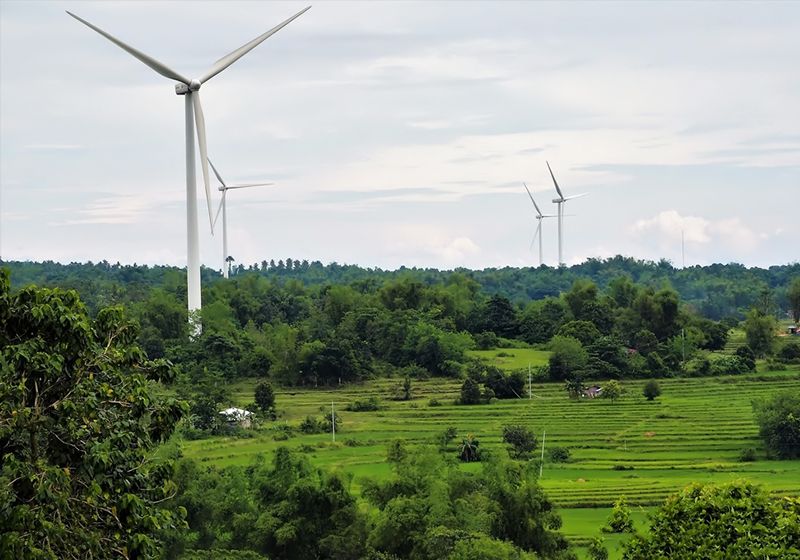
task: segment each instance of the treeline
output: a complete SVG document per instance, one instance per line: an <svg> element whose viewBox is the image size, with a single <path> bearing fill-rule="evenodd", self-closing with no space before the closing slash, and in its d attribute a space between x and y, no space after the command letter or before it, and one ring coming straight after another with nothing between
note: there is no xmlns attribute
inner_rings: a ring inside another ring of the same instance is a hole
<svg viewBox="0 0 800 560"><path fill-rule="evenodd" d="M655 288L668 284L677 291L683 301L704 316L716 320L728 317L742 319L747 310L756 305L765 292L771 292L772 313L784 313L789 307L787 288L791 278L800 276L800 264L796 263L763 269L746 267L736 263L675 268L666 260L655 262L618 256L607 259L589 259L581 264L566 268L539 267L535 268L491 268L475 271L464 269L448 271L402 267L393 271L332 263L325 265L318 261L299 260L291 258L266 260L248 265L236 265L232 272L234 276L258 275L282 284L294 280L308 286L331 284L377 283L400 278L411 278L427 285L445 282L452 276L464 276L474 281L485 294L501 294L516 304L558 295L569 288L577 279L590 279L603 290L617 277L626 276L636 283ZM168 289L186 284L183 272L174 267L111 264L107 262L59 264L50 261L39 263L11 261L0 263L11 270L14 286L33 284L77 289L91 310L96 310L110 304L140 301L153 286ZM209 286L222 279L216 270L202 269L203 285Z"/></svg>

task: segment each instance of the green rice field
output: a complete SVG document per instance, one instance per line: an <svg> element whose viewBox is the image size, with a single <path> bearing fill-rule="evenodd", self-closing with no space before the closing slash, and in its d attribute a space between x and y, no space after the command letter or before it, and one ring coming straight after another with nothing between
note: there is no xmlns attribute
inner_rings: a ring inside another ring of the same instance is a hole
<svg viewBox="0 0 800 560"><path fill-rule="evenodd" d="M690 482L722 482L737 479L751 479L777 495L800 495L800 461L768 461L761 446L750 402L782 390L800 391L800 372L796 369L714 378L660 380L662 396L648 403L641 394L644 381L625 381L626 394L615 403L605 399L570 400L560 384L534 384L532 398L497 401L489 405L461 406L453 404L460 390L460 381L439 379L413 382L414 400L406 402L391 401L401 380L382 379L360 385L331 389L278 390L279 419L253 430L250 438L218 438L181 442L183 455L218 466L249 464L257 454L269 454L280 445L300 449L318 466L345 471L353 476L352 489L357 493L364 477L381 477L390 473L385 457L387 443L398 437L413 443L429 443L448 426L456 427L460 436L473 433L481 442L481 447L501 451L501 426L519 422L536 431L546 447L559 446L570 448L571 461L558 464L545 463L541 483L549 496L561 509L564 533L579 547L598 533L617 497L624 496L633 509L638 528L645 527L647 512ZM298 435L277 442L275 424L297 425L307 415L321 416L320 406L329 412L332 401L343 421L334 443L331 434ZM383 409L372 412L345 412L346 403L370 397L380 398ZM252 402L254 381L237 384L234 399L240 406ZM619 557L621 535L607 537L612 559ZM740 453L749 447L757 450L756 462L739 462ZM504 358L512 361L533 360L535 350L524 349L521 355Z"/></svg>

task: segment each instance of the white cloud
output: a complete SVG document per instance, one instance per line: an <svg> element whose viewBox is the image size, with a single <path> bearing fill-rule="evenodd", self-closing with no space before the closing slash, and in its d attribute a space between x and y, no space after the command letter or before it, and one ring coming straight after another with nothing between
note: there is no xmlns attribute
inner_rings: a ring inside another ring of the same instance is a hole
<svg viewBox="0 0 800 560"><path fill-rule="evenodd" d="M737 217L717 220L709 220L705 218L696 216L682 216L675 209L661 212L652 218L639 220L632 226L631 231L635 234L654 234L661 245L668 246L680 241L682 237L686 243L707 244L716 244L746 252L751 252L758 246L759 242L768 238L767 234L754 232Z"/></svg>

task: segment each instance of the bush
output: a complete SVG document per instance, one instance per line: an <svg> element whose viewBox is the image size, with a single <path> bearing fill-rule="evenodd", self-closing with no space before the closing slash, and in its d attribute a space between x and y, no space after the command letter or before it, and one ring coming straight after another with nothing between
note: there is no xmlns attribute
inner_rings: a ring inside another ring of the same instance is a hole
<svg viewBox="0 0 800 560"><path fill-rule="evenodd" d="M648 401L652 401L656 398L661 395L661 391L659 383L655 380L649 380L643 388L643 395Z"/></svg>
<svg viewBox="0 0 800 560"><path fill-rule="evenodd" d="M565 447L557 447L550 447L547 452L550 462L555 463L567 463L570 459L571 453L569 449Z"/></svg>
<svg viewBox="0 0 800 560"><path fill-rule="evenodd" d="M633 523L631 519L630 509L627 505L624 497L620 497L615 503L606 525L601 530L607 533L618 533L633 532Z"/></svg>
<svg viewBox="0 0 800 560"><path fill-rule="evenodd" d="M739 462L753 462L757 460L756 450L753 448L746 448L740 453L739 458Z"/></svg>
<svg viewBox="0 0 800 560"><path fill-rule="evenodd" d="M471 435L466 436L468 437L463 438L459 453L459 459L464 462L475 462L480 461L480 451L478 439Z"/></svg>
<svg viewBox="0 0 800 560"><path fill-rule="evenodd" d="M487 350L498 347L498 337L494 332L486 331L473 335L475 342L477 350Z"/></svg>
<svg viewBox="0 0 800 560"><path fill-rule="evenodd" d="M443 432L436 436L436 439L440 449L446 449L449 444L456 438L458 433L457 428L453 426L448 426Z"/></svg>
<svg viewBox="0 0 800 560"><path fill-rule="evenodd" d="M537 436L530 430L522 425L507 425L502 428L502 438L504 442L510 446L509 450L509 454L512 458L519 459L526 459L535 450L537 443Z"/></svg>
<svg viewBox="0 0 800 560"><path fill-rule="evenodd" d="M760 434L764 441L768 450L781 459L792 459L800 457L800 396L795 392L787 391L774 395L770 400L754 402L753 407L760 430Z"/></svg>
<svg viewBox="0 0 800 560"><path fill-rule="evenodd" d="M793 363L800 362L800 343L796 342L789 342L782 347L778 353L778 358L782 361L788 363Z"/></svg>
<svg viewBox="0 0 800 560"><path fill-rule="evenodd" d="M480 404L482 401L482 397L479 385L476 381L468 377L462 384L459 403L463 405L469 405Z"/></svg>
<svg viewBox="0 0 800 560"><path fill-rule="evenodd" d="M744 373L749 371L746 363L741 360L738 356L730 355L724 355L719 357L711 362L711 375L728 375Z"/></svg>
<svg viewBox="0 0 800 560"><path fill-rule="evenodd" d="M769 558L798 559L797 545L800 520L800 499L787 497L772 499L768 492L747 482L736 482L721 486L693 484L669 499L654 514L647 534L635 536L624 545L624 560L671 558L685 560L702 560L712 558L727 560Z"/></svg>
<svg viewBox="0 0 800 560"><path fill-rule="evenodd" d="M257 384L255 388L254 395L255 404L260 412L265 416L272 419L276 418L275 399L275 395L272 386L269 382L263 381Z"/></svg>
<svg viewBox="0 0 800 560"><path fill-rule="evenodd" d="M596 537L591 540L587 550L589 559L592 560L608 560L609 556L608 551L604 545L604 539L601 537Z"/></svg>
<svg viewBox="0 0 800 560"><path fill-rule="evenodd" d="M431 407L437 407L441 406L441 402L434 398L431 398L428 403L428 406Z"/></svg>
<svg viewBox="0 0 800 560"><path fill-rule="evenodd" d="M380 400L373 396L368 399L364 400L356 400L346 405L345 410L355 412L359 412L376 411L381 409Z"/></svg>
<svg viewBox="0 0 800 560"><path fill-rule="evenodd" d="M736 349L735 355L741 360L748 371L755 371L756 367L756 358L755 354L751 348L747 345L743 345Z"/></svg>

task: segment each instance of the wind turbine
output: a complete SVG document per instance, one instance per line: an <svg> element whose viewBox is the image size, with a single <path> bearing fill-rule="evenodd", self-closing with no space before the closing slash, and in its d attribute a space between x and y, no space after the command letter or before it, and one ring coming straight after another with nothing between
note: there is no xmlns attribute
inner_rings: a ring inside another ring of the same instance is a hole
<svg viewBox="0 0 800 560"><path fill-rule="evenodd" d="M531 243L531 248L538 235L539 241L539 265L541 266L543 262L542 233L541 234L542 226L542 219L556 217L556 215L543 215L526 184L523 182L525 188L536 211L536 219L538 222L534 236Z"/></svg>
<svg viewBox="0 0 800 560"><path fill-rule="evenodd" d="M219 217L221 211L223 219L222 232L223 230L223 274L224 278L229 278L229 270L230 262L234 259L228 254L227 235L227 215L226 196L228 190L272 185L275 183L254 183L231 185L226 185L220 174L209 158L208 162L221 185L219 189L222 193L222 197L215 217L212 223L215 225Z"/></svg>
<svg viewBox="0 0 800 560"><path fill-rule="evenodd" d="M564 206L566 201L584 196L588 193L584 193L567 197L564 196L559 186L549 165L549 162L546 162L549 171L559 197L551 201L557 204L558 230L558 262L559 266L563 266L563 228Z"/></svg>
<svg viewBox="0 0 800 560"><path fill-rule="evenodd" d="M190 79L175 71L164 64L118 39L87 21L68 11L69 15L106 38L136 58L162 76L180 82L175 85L176 94L185 96L186 191L187 225L187 299L191 322L193 312L201 309L201 290L195 167L195 146L194 142L195 126L200 154L209 220L213 235L213 225L210 186L208 172L206 138L204 117L199 95L199 90L203 84L230 66L261 43L307 11L310 5L288 19L218 60L198 79ZM196 331L201 327L197 323Z"/></svg>

